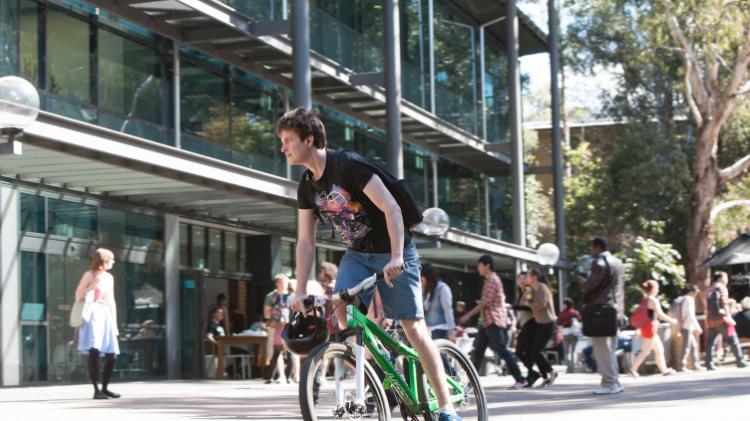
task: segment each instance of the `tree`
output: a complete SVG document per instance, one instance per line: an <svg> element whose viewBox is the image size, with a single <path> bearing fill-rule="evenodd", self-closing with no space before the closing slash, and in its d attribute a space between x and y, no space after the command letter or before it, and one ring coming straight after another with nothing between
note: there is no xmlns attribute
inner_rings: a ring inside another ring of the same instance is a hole
<svg viewBox="0 0 750 421"><path fill-rule="evenodd" d="M750 62L750 3L742 1L700 0L681 1L676 4L669 0L662 0L665 21L682 58L685 96L697 133L692 168L693 186L690 194L686 240L687 262L687 277L689 282L701 286L707 286L709 281L709 269L701 265L710 255L715 236L715 227L710 218L712 206L720 190L750 170L750 154L745 155L727 166L722 167L720 152L720 134L730 118L743 104L750 93L750 80L747 75Z"/></svg>

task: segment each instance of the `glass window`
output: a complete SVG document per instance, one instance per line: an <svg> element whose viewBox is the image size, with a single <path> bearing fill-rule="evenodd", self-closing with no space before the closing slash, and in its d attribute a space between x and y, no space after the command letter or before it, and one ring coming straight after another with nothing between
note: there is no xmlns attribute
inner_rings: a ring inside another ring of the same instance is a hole
<svg viewBox="0 0 750 421"><path fill-rule="evenodd" d="M17 16L18 16L17 3L13 1L2 1L0 4L0 75L16 74L18 70L18 30L19 32Z"/></svg>
<svg viewBox="0 0 750 421"><path fill-rule="evenodd" d="M46 312L45 308L46 298L46 268L44 255L39 253L25 252L21 252L21 310L20 319L23 321L42 321L46 320Z"/></svg>
<svg viewBox="0 0 750 421"><path fill-rule="evenodd" d="M206 231L204 227L196 226L191 226L191 233L192 251L191 255L193 268L202 269L206 267Z"/></svg>
<svg viewBox="0 0 750 421"><path fill-rule="evenodd" d="M41 196L26 194L22 193L20 196L20 232L28 232L45 233L45 222L44 218L45 214L45 198Z"/></svg>
<svg viewBox="0 0 750 421"><path fill-rule="evenodd" d="M190 238L189 225L181 223L180 226L179 238L180 240L180 267L185 268L190 267L189 257L190 249L189 251Z"/></svg>
<svg viewBox="0 0 750 421"><path fill-rule="evenodd" d="M48 234L92 240L96 240L97 232L97 208L94 206L50 198L47 200L48 204Z"/></svg>
<svg viewBox="0 0 750 421"><path fill-rule="evenodd" d="M478 126L477 115L477 96L476 89L477 75L476 71L478 46L476 31L473 26L461 20L450 11L447 5L436 2L434 11L435 17L434 29L435 35L435 46L436 114L450 122L473 133L477 133Z"/></svg>
<svg viewBox="0 0 750 421"><path fill-rule="evenodd" d="M133 213L105 207L99 208L99 234L102 242L109 244L115 244L124 247L137 247L163 249L163 244L164 233L163 226L163 219L157 216Z"/></svg>
<svg viewBox="0 0 750 421"><path fill-rule="evenodd" d="M164 98L166 97L161 74L162 68L161 56L157 50L126 39L107 30L98 30L98 103L100 107L114 113L107 113L100 118L100 124L110 128L141 137L151 138L154 133L163 133L153 126L164 125L169 119ZM153 140L170 140L159 137Z"/></svg>
<svg viewBox="0 0 750 421"><path fill-rule="evenodd" d="M30 0L21 0L19 13L20 27L20 75L35 85L39 84L39 56L38 47L39 43L38 22L38 4Z"/></svg>
<svg viewBox="0 0 750 421"><path fill-rule="evenodd" d="M126 262L118 262L111 272L115 280L115 294L117 305L117 315L120 332L119 342L121 353L117 363L122 365L122 374L130 378L160 376L166 373L165 356L165 319L164 274L163 266L138 264Z"/></svg>
<svg viewBox="0 0 750 421"><path fill-rule="evenodd" d="M431 160L428 154L415 147L408 144L404 144L403 152L404 166L404 179L408 181L415 199L422 209L425 209L432 206L431 193L432 189L431 176Z"/></svg>
<svg viewBox="0 0 750 421"><path fill-rule="evenodd" d="M286 172L285 162L280 152L274 129L275 118L279 105L277 99L268 94L243 84L233 83L231 87L231 148L238 153L233 157L232 162L273 174L283 176Z"/></svg>
<svg viewBox="0 0 750 421"><path fill-rule="evenodd" d="M510 177L490 177L488 185L489 187L489 204L490 226L490 237L500 240L512 241L512 203L510 190L512 186L510 182Z"/></svg>
<svg viewBox="0 0 750 421"><path fill-rule="evenodd" d="M47 16L46 63L47 67L46 78L46 90L51 93L79 103L91 103L92 98L91 89L90 27L88 23L56 10L48 9Z"/></svg>
<svg viewBox="0 0 750 421"><path fill-rule="evenodd" d="M485 86L484 88L486 101L487 129L487 140L491 142L508 141L508 135L509 135L507 122L508 104L508 88L506 80L506 68L507 64L504 55L500 50L493 46L489 46L486 50L485 69Z"/></svg>
<svg viewBox="0 0 750 421"><path fill-rule="evenodd" d="M222 259L223 249L223 231L213 228L208 230L209 245L208 250L209 259L208 264L208 268L212 271L219 271L224 270L224 267Z"/></svg>
<svg viewBox="0 0 750 421"><path fill-rule="evenodd" d="M47 327L43 325L21 325L21 370L22 376L21 380L23 383L44 381L48 380L47 347Z"/></svg>
<svg viewBox="0 0 750 421"><path fill-rule="evenodd" d="M237 254L238 252L238 234L230 232L225 232L225 261L226 259L225 267L227 272L234 273L239 271L238 268Z"/></svg>
<svg viewBox="0 0 750 421"><path fill-rule="evenodd" d="M229 118L229 110L226 102L227 80L223 77L211 72L205 68L193 65L187 62L183 62L181 68L181 127L185 134L182 138L182 148L198 153L231 162L231 151L228 146L230 129Z"/></svg>
<svg viewBox="0 0 750 421"><path fill-rule="evenodd" d="M448 161L441 159L438 163L438 186L439 206L447 212L450 217L452 227L453 227L483 235L482 222L483 214L481 184L479 174Z"/></svg>

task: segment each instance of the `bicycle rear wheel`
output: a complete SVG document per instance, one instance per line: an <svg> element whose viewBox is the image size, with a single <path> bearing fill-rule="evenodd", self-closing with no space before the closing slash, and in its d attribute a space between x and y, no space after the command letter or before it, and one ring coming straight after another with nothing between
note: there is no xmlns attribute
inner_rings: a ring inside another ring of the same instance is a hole
<svg viewBox="0 0 750 421"><path fill-rule="evenodd" d="M390 421L390 408L381 382L372 366L366 361L364 365L365 373L365 407L363 413L349 410L347 406L353 404L356 397L356 388L354 377L356 364L353 350L350 345L338 343L326 343L313 350L305 359L302 367L299 388L299 399L303 420L308 421L351 419L363 418L384 421ZM336 360L342 361L342 377L338 380L345 405L342 409L336 402L336 389L335 368Z"/></svg>
<svg viewBox="0 0 750 421"><path fill-rule="evenodd" d="M468 358L454 343L444 339L435 341L442 361L446 376L451 378L459 384L464 391L466 397L461 401L454 404L457 414L461 416L464 421L469 421L473 420L482 421L488 421L488 414L487 403L484 390L480 383L478 374L473 365ZM456 395L455 389L449 385L449 395Z"/></svg>

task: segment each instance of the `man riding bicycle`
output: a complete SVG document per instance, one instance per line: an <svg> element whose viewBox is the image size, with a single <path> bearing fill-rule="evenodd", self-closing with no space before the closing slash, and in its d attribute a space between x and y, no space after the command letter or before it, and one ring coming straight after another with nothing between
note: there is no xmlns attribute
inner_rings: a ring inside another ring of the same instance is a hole
<svg viewBox="0 0 750 421"><path fill-rule="evenodd" d="M282 144L281 149L290 164L303 165L307 168L300 181L298 189L298 239L296 249L296 271L298 286L292 308L304 312L303 300L307 295L307 284L314 257L317 227L316 216L332 224L347 246L347 251L341 261L335 287L336 292L350 288L373 273L382 271L385 279L377 283L386 317L399 320L409 341L419 355L421 363L438 400L440 421L461 420L449 400L448 387L439 354L425 323L421 294L419 261L416 248L409 232L405 230L400 205L366 159L351 151L331 151L326 149L327 144L325 128L314 111L300 107L286 113L276 122L276 132ZM346 325L345 309L337 308L336 315L342 327ZM362 292L360 297L366 306L372 300L373 290Z"/></svg>

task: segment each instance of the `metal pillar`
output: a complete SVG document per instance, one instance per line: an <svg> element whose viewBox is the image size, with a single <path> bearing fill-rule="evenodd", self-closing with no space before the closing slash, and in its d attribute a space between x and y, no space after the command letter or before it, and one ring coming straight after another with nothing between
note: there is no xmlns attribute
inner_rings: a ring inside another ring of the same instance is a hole
<svg viewBox="0 0 750 421"><path fill-rule="evenodd" d="M181 93L180 86L181 82L180 77L181 68L179 47L178 42L173 40L173 100L172 98L174 108L173 112L174 124L174 139L176 148L181 148Z"/></svg>
<svg viewBox="0 0 750 421"><path fill-rule="evenodd" d="M485 88L486 84L486 76L485 71L486 67L485 50L485 27L481 25L479 29L480 43L480 81L481 119L481 135L483 139L487 140L487 121L486 117L487 113L486 94Z"/></svg>
<svg viewBox="0 0 750 421"><path fill-rule="evenodd" d="M430 90L430 111L434 114L436 114L436 91L435 82L436 84L435 75L435 60L434 29L434 0L429 0L428 5L428 12L429 52Z"/></svg>
<svg viewBox="0 0 750 421"><path fill-rule="evenodd" d="M293 61L293 85L294 103L296 107L312 108L311 80L310 57L310 44L309 21L310 12L308 0L293 0L292 19L292 39L293 47L292 51Z"/></svg>
<svg viewBox="0 0 750 421"><path fill-rule="evenodd" d="M384 65L386 97L386 114L387 164L389 172L399 179L403 178L403 152L401 140L401 119L400 114L401 92L401 70L400 47L399 0L384 0L384 27L385 49Z"/></svg>
<svg viewBox="0 0 750 421"><path fill-rule="evenodd" d="M559 67L559 48L558 17L555 0L548 0L549 31L550 37L550 52L552 127L552 141L554 177L554 196L556 239L562 261L567 259L565 238L566 232L565 221L563 175L562 136L560 125L560 93L558 81ZM562 308L562 301L565 297L567 286L567 274L566 270L560 270L558 275L559 283L558 289L560 308Z"/></svg>
<svg viewBox="0 0 750 421"><path fill-rule="evenodd" d="M482 174L483 187L484 193L484 206L485 230L485 234L487 237L491 237L491 233L490 208L489 201L490 197L489 190L489 178L486 174Z"/></svg>
<svg viewBox="0 0 750 421"><path fill-rule="evenodd" d="M433 207L439 207L439 195L438 190L439 186L438 173L438 157L434 154L431 159L432 176L433 196Z"/></svg>
<svg viewBox="0 0 750 421"><path fill-rule="evenodd" d="M179 379L181 375L181 341L180 318L180 234L179 219L176 215L166 214L164 220L165 251L164 258L165 278L166 318L167 378L172 379Z"/></svg>
<svg viewBox="0 0 750 421"><path fill-rule="evenodd" d="M0 307L2 311L0 315L0 366L2 370L2 378L0 384L4 386L16 386L20 384L21 364L20 310L20 284L19 261L20 257L19 248L19 195L16 189L11 187L0 187L0 237L2 241L0 245Z"/></svg>
<svg viewBox="0 0 750 421"><path fill-rule="evenodd" d="M524 188L523 145L521 126L520 79L518 65L518 21L516 13L516 0L509 0L505 2L506 14L506 38L507 42L506 53L508 63L509 101L509 120L511 144L513 208L512 220L513 224L513 243L526 247L525 207Z"/></svg>

